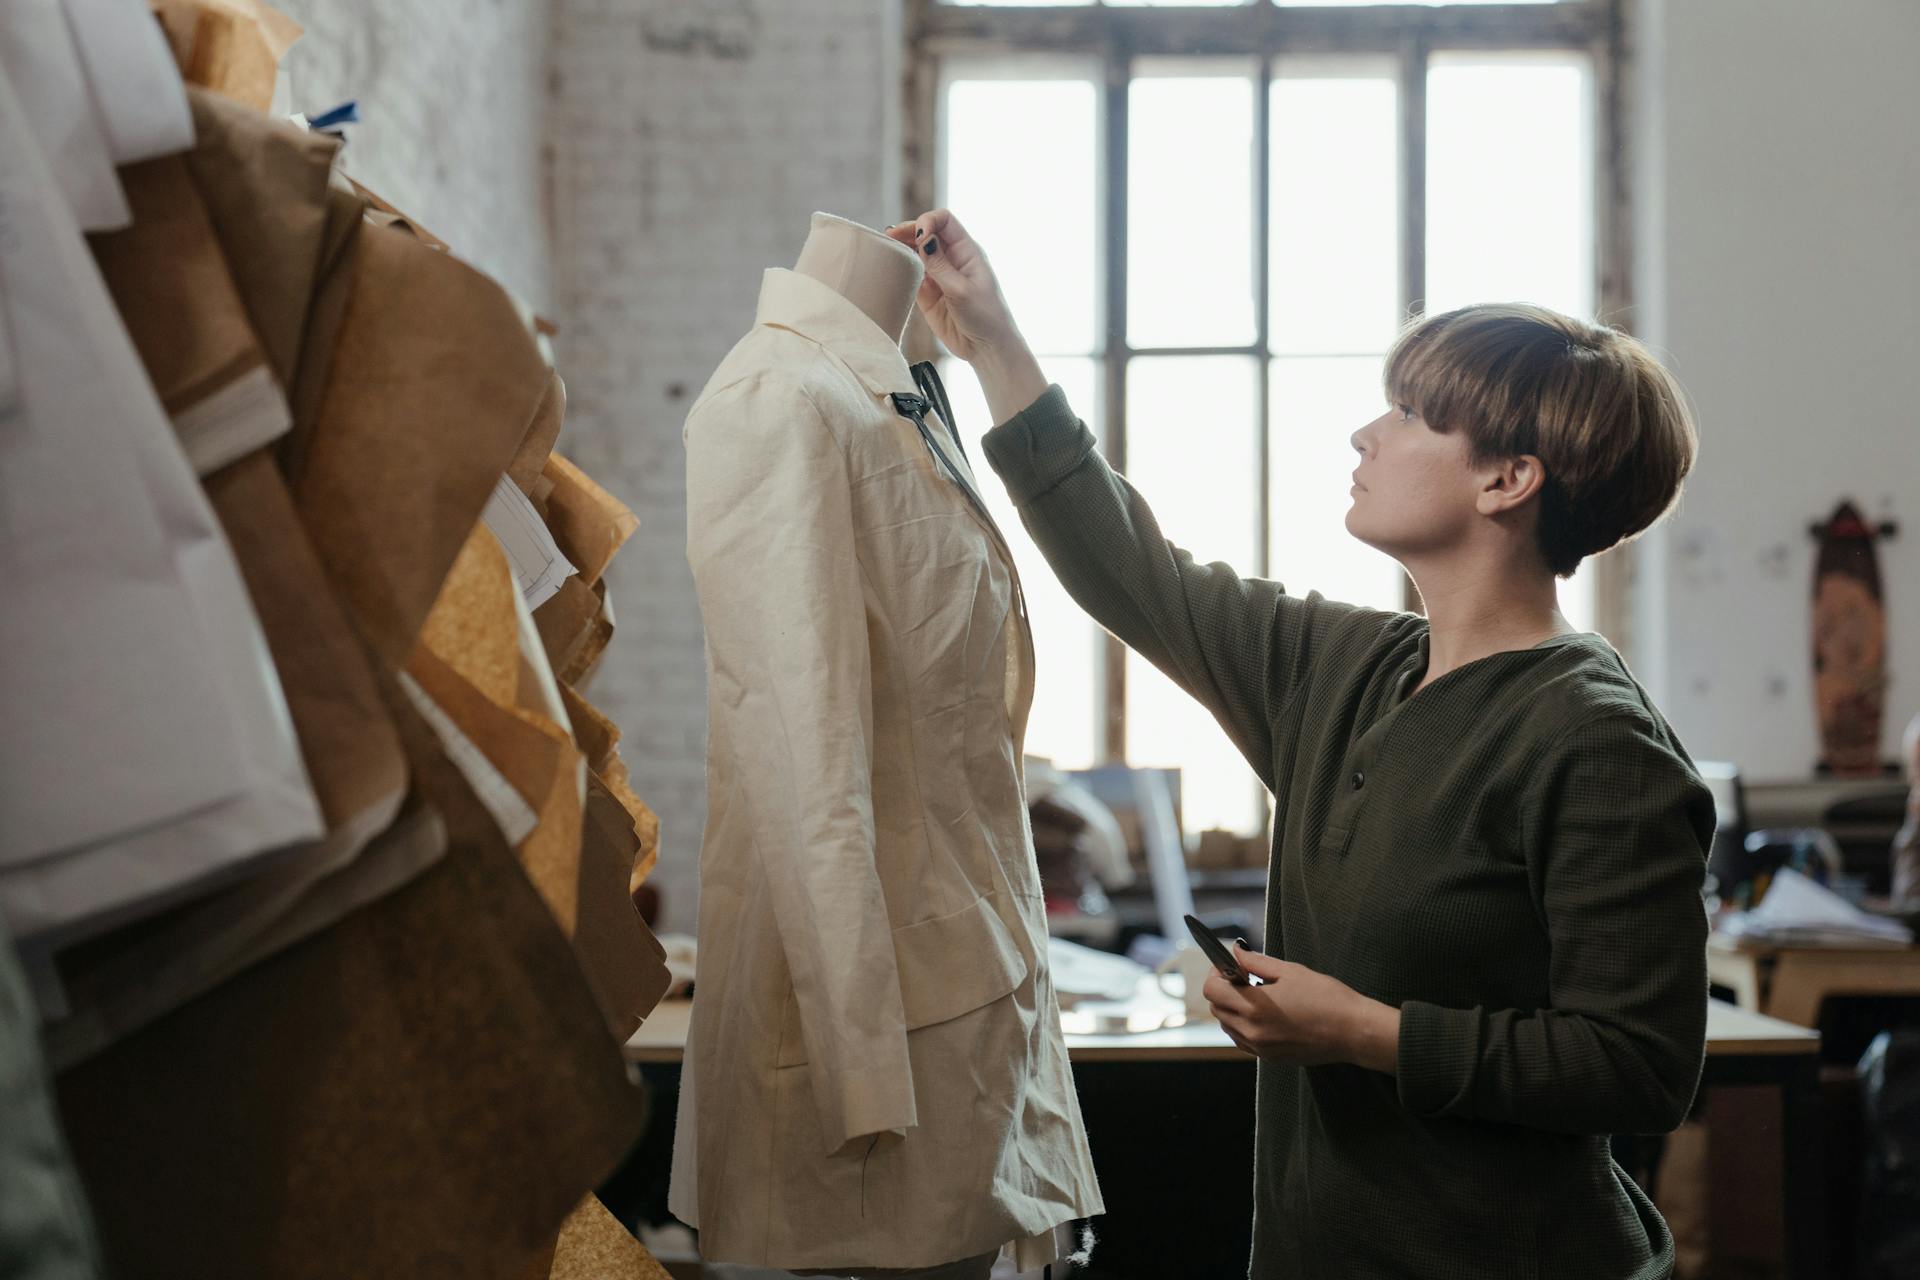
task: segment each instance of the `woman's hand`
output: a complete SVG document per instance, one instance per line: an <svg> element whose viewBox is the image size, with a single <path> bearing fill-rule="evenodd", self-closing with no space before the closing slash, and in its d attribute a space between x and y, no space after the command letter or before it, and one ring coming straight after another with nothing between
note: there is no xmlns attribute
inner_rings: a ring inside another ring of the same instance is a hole
<svg viewBox="0 0 1920 1280"><path fill-rule="evenodd" d="M920 253L926 270L917 301L932 330L955 356L970 362L989 351L1023 342L982 247L972 238L949 210L937 209L888 229L886 234Z"/></svg>
<svg viewBox="0 0 1920 1280"><path fill-rule="evenodd" d="M1359 994L1338 980L1305 967L1235 947L1235 957L1243 968L1264 982L1260 987L1231 985L1216 972L1208 977L1203 992L1222 1027L1241 1050L1271 1061L1301 1065L1348 1063L1391 1074L1396 1070L1399 1010Z"/></svg>
<svg viewBox="0 0 1920 1280"><path fill-rule="evenodd" d="M948 209L938 209L887 229L886 234L920 253L926 271L916 300L931 329L949 351L973 366L985 393L996 426L1040 398L1048 384L1013 318L983 250Z"/></svg>

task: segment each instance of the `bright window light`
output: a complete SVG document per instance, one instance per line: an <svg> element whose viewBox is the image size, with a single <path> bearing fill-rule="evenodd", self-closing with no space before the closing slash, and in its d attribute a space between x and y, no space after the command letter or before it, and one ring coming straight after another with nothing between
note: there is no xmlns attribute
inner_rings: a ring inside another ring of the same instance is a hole
<svg viewBox="0 0 1920 1280"><path fill-rule="evenodd" d="M1060 384L1076 412L1098 433L1102 419L1101 364L1093 355L1098 346L1101 247L1098 207L1098 101L1090 67L1015 60L947 63L938 202L950 208L988 251L1009 303L1050 380ZM965 363L948 359L941 369L985 497L1013 552L1026 595L1035 639L1037 677L1025 749L1072 769L1089 766L1103 759L1103 633L1066 593L1031 542L979 443L992 424L977 380ZM1035 217L1036 191L1048 192L1045 216ZM1061 227L1079 228L1078 234L1061 235Z"/></svg>
<svg viewBox="0 0 1920 1280"><path fill-rule="evenodd" d="M1385 609L1402 608L1405 576L1395 562L1347 534L1344 523L1355 456L1349 437L1384 410L1379 373L1401 317L1398 107L1397 68L1385 59L1292 58L1280 61L1270 90L1271 215L1270 518L1270 565L1273 575L1297 595L1314 589L1333 599Z"/></svg>
<svg viewBox="0 0 1920 1280"><path fill-rule="evenodd" d="M1127 89L1127 343L1136 350L1255 346L1260 289L1267 309L1267 422L1260 423L1260 356L1164 353L1131 357L1125 378L1126 470L1177 545L1250 576L1261 564L1289 589L1389 610L1403 607L1406 581L1398 565L1345 532L1353 432L1382 413L1381 365L1405 315L1402 108L1396 57L1315 53L1276 56L1268 96L1268 226L1255 226L1257 65L1242 59L1140 59ZM943 61L938 202L952 208L987 249L1023 331L1082 418L1101 431L1107 333L1103 68L1096 59L1008 55ZM1429 313L1476 301L1525 299L1587 317L1596 305L1594 72L1580 53L1434 53L1427 82L1425 308ZM1105 758L1105 636L1062 589L1027 536L978 445L990 422L976 379L951 359L943 370L987 500L1015 552L1035 633L1039 675L1026 748L1076 768ZM1181 768L1186 830L1258 828L1264 800L1249 768L1207 712L1144 659L1127 655L1124 749L1130 764ZM1561 607L1576 628L1594 628L1592 574L1561 584ZM1259 279L1255 246L1262 229L1268 238L1268 277ZM1262 546L1261 484L1269 513Z"/></svg>
<svg viewBox="0 0 1920 1280"><path fill-rule="evenodd" d="M1090 72L1075 78L971 78L961 66L948 84L945 99L943 201L990 254L996 272L1026 338L1041 354L1093 354L1098 348L1099 265L1096 94Z"/></svg>
<svg viewBox="0 0 1920 1280"><path fill-rule="evenodd" d="M1596 283L1593 169L1594 143L1594 90L1591 62L1568 52L1486 55L1435 54L1428 76L1427 311L1435 312L1482 301L1528 301L1583 318L1593 318ZM1586 565L1558 587L1562 612L1579 630L1593 630L1596 610L1593 573Z"/></svg>
<svg viewBox="0 0 1920 1280"><path fill-rule="evenodd" d="M1380 356L1279 357L1271 363L1271 564L1273 575L1297 596L1315 590L1332 599L1387 610L1402 609L1405 577L1398 563L1347 533L1344 520L1351 503L1351 475L1359 459L1349 440L1354 432L1384 412Z"/></svg>
<svg viewBox="0 0 1920 1280"><path fill-rule="evenodd" d="M1142 357L1130 363L1127 389L1129 422L1127 473L1152 508L1166 537L1204 563L1221 560L1244 576L1253 574L1258 532L1258 482L1256 424L1257 364L1250 356ZM1126 738L1129 764L1182 768L1182 823L1189 834L1213 827L1252 831L1260 825L1260 788L1247 762L1203 707L1138 654L1128 652Z"/></svg>
<svg viewBox="0 0 1920 1280"><path fill-rule="evenodd" d="M1270 210L1271 346L1278 356L1383 354L1391 343L1401 314L1398 107L1396 68L1381 60L1290 59L1279 62L1270 92Z"/></svg>
<svg viewBox="0 0 1920 1280"><path fill-rule="evenodd" d="M1128 337L1132 347L1251 344L1256 338L1253 260L1253 68L1216 63L1204 74L1162 64L1143 64L1129 89L1128 232Z"/></svg>
<svg viewBox="0 0 1920 1280"><path fill-rule="evenodd" d="M1025 746L1027 753L1048 758L1064 768L1086 768L1102 760L1103 723L1099 705L1104 634L1064 590L1026 532L1003 486L986 460L981 438L992 425L979 382L964 361L943 360L941 372L983 496L1012 550L1027 601L1035 641L1036 687ZM1044 357L1045 375L1061 386L1074 410L1097 432L1101 414L1101 363L1086 357Z"/></svg>

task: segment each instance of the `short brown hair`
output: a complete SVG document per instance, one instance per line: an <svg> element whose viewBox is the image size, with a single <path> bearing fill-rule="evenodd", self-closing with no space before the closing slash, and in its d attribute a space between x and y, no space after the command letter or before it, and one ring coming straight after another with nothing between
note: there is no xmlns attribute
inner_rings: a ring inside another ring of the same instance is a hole
<svg viewBox="0 0 1920 1280"><path fill-rule="evenodd" d="M1695 456L1697 440L1693 417L1678 383L1643 344L1624 332L1529 304L1478 304L1414 320L1404 329L1387 358L1384 378L1389 400L1412 406L1436 432L1464 431L1475 466L1500 457L1538 456L1546 473L1536 527L1539 546L1552 573L1569 577L1583 558L1606 550L1648 528L1674 504Z"/></svg>

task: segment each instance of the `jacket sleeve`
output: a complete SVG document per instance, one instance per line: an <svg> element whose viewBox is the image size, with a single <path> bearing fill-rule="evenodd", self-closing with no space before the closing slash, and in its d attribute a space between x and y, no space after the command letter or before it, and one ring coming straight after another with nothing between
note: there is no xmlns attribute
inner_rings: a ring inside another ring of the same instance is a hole
<svg viewBox="0 0 1920 1280"><path fill-rule="evenodd" d="M798 1006L818 1113L829 1155L866 1136L906 1130L917 1123L900 989L889 920L875 861L871 792L872 706L865 589L856 551L846 459L828 423L799 385L754 377L713 394L696 407L687 424L689 558L701 607L713 681L711 736L723 746L733 792L749 814L754 856L763 869Z"/></svg>
<svg viewBox="0 0 1920 1280"><path fill-rule="evenodd" d="M1690 764L1648 720L1628 713L1588 723L1563 736L1543 764L1520 819L1550 945L1550 1008L1514 1010L1455 1009L1412 1000L1402 1006L1397 1087L1404 1106L1417 1114L1501 1121L1572 1134L1655 1133L1675 1129L1687 1116L1703 1066L1708 985L1705 949L1709 926L1701 894L1713 818L1712 799Z"/></svg>
<svg viewBox="0 0 1920 1280"><path fill-rule="evenodd" d="M984 438L985 453L1007 487L1028 531L1064 587L1094 620L1161 669L1214 716L1271 791L1274 754L1273 725L1339 627L1386 623L1393 615L1328 601L1316 593L1291 597L1277 581L1243 578L1223 563L1204 564L1165 538L1144 498L1105 462L1090 431L1074 415L1058 385Z"/></svg>

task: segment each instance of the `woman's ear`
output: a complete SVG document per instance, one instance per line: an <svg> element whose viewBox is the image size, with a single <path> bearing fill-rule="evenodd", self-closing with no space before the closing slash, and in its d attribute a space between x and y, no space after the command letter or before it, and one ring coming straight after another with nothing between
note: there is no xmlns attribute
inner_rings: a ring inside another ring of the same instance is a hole
<svg viewBox="0 0 1920 1280"><path fill-rule="evenodd" d="M1541 492L1547 475L1540 459L1534 455L1517 455L1495 460L1482 473L1482 485L1477 500L1477 509L1482 515L1497 516L1517 511Z"/></svg>

